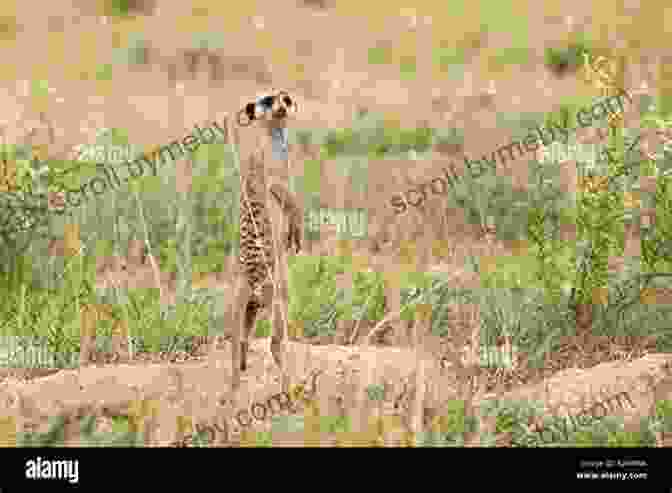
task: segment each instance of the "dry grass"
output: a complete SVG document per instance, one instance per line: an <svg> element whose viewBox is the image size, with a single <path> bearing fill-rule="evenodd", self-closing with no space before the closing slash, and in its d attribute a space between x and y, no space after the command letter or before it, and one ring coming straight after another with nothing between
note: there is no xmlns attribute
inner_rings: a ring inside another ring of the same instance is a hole
<svg viewBox="0 0 672 493"><path fill-rule="evenodd" d="M2 440L15 443L17 435L29 430L47 430L46 418L58 414L65 418L65 444L86 444L91 438L82 437L77 426L84 416L97 416L96 432L110 431L111 420L126 415L132 432L141 433L144 446L163 446L186 442L201 429L212 428L210 446L259 446L272 428L272 444L278 446L417 446L423 431L432 430L443 434L455 431L446 414L453 402L464 402L466 415L479 421L478 432L465 430L465 446L482 446L485 432L495 432L495 418L482 415L479 409L485 397L484 376L478 366L478 354L462 355L456 340L478 339L478 329L458 337L445 356L449 363L437 367L432 338L422 334L429 321L426 317L430 309L420 310L413 347L408 350L320 349L291 343L292 366L291 407L280 414L302 416L302 430L292 431L271 427L268 419L248 428L235 424L241 410L254 410L254 404L265 402L280 385L267 379L259 367L235 401L221 390L220 371L213 365L146 367L139 378L139 367L92 368L78 379L64 374L24 383L6 381L0 390L9 421L3 427ZM546 384L538 388L547 395L542 400L557 408L558 399L571 387L576 399L563 407L583 409L597 398L573 389L577 382L594 386L600 381L616 382L625 376L629 379L645 371L639 390L631 395L639 411L670 396L669 378L659 372L657 360L645 358L617 368L618 377L610 376L608 366L595 368L594 373L582 375L568 371L554 379L552 396ZM534 399L535 386L499 394L500 398ZM57 385L68 406L54 407L49 397ZM510 446L511 433L496 433L496 445ZM137 394L129 391L125 381L135 380L140 390ZM325 423L350 422L350 427L325 428ZM101 399L96 407L89 404L93 398ZM116 383L108 377L115 374Z"/></svg>

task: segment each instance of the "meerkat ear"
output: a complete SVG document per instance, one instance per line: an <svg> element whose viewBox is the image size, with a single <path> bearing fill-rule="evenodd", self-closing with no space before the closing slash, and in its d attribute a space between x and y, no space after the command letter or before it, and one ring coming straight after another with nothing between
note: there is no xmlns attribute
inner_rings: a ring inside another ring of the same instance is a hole
<svg viewBox="0 0 672 493"><path fill-rule="evenodd" d="M249 126L256 117L256 103L247 103L237 114L237 121L240 126ZM245 118L245 120L242 119Z"/></svg>
<svg viewBox="0 0 672 493"><path fill-rule="evenodd" d="M283 103L288 107L293 107L294 103L292 99L286 91L279 91L276 97L280 98Z"/></svg>
<svg viewBox="0 0 672 493"><path fill-rule="evenodd" d="M298 109L298 107L295 100L292 99L286 91L280 91L277 96L281 98L281 99L288 109L294 113L296 113Z"/></svg>

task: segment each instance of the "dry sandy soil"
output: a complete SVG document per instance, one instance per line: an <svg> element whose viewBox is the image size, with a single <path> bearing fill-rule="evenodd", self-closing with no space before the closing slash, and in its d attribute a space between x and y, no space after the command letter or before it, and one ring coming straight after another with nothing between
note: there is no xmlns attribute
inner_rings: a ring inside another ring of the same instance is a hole
<svg viewBox="0 0 672 493"><path fill-rule="evenodd" d="M38 14L31 2L2 2L2 16L14 16L19 27L13 40L2 40L3 68L0 84L0 100L8 139L18 140L36 126L35 142L46 139L38 117L44 111L56 127L57 145L49 150L53 154L90 140L97 127L126 128L133 144L151 150L189 132L196 123L220 121L269 85L290 89L301 104L295 127L321 129L347 126L359 108L366 108L412 128L425 124L435 127L457 126L464 132L464 155L479 156L509 142L510 135L499 119L501 115L549 112L566 97L595 92L574 77L556 78L543 67L544 48L559 44L567 32L566 16L572 16L574 29L603 29L606 45L639 38L642 58L632 60L626 86L637 89L643 80L653 83L658 54L655 33L640 36L637 28L625 26L623 20L633 12L639 30L656 31L650 24L656 16L634 1L614 13L613 3L568 1L558 2L511 2L513 12L527 19L530 53L527 63L493 68L487 59L512 43L511 32L505 25L480 33L479 15L492 21L491 6L465 7L462 15L422 1L416 10L397 15L397 3L339 1L337 6L303 4L288 0L233 2L157 2L155 12L122 22L100 17L100 2L54 0L41 3ZM228 344L207 358L182 364L121 365L61 372L51 376L31 375L29 383L7 378L2 386L2 408L26 429L43 425L46 417L59 412L76 414L86 407L102 416L127 407L139 398L160 400L160 423L154 443L167 444L175 441L177 416L190 416L206 422L235 408L225 403L229 377ZM324 370L318 384L322 414L337 413L337 396L348 394L346 381L359 381L358 389L386 380L397 386L417 373L419 357L412 349L305 345L292 342L289 350L295 382L317 368ZM333 163L323 166L322 204L342 208L346 195L354 206L365 206L382 242L400 231L417 232L421 226L414 212L392 221L388 198L406 187L440 175L449 158L462 171L462 155L449 157L437 151L429 161L370 162L369 190L362 198L347 189ZM595 367L578 376L570 371L554 376L553 403L586 380L597 387L635 380L644 373L659 373L655 385L636 399L638 412L644 413L656 386L664 379L663 362L668 355L651 355L617 367ZM252 364L236 409L265 399L280 390L277 373L268 360L266 341L255 341ZM116 47L138 32L151 42L147 63L133 68L115 64L113 82L94 80L95 69L113 59ZM369 65L366 49L380 43L392 45L396 57L416 55L417 76L402 80L397 67ZM464 46L468 55L458 77L439 73L431 63L432 47L440 41ZM186 50L193 48L195 34L215 32L222 45L215 49L220 67L213 74L204 61L190 68ZM427 401L442 402L453 388L450 372L431 359L422 370L439 391L427 390ZM477 235L456 211L444 234L456 243L481 245ZM25 92L25 81L48 80L53 92L42 100ZM526 168L515 161L502 171L524 189L527 185ZM508 390L513 396L541 395L537 383ZM289 445L305 442L292 435L274 438L274 443ZM294 160L299 167L311 150L293 148ZM454 258L452 264L438 267L457 272L463 259ZM618 35L619 26L631 33L624 40ZM669 387L656 392L671 398Z"/></svg>

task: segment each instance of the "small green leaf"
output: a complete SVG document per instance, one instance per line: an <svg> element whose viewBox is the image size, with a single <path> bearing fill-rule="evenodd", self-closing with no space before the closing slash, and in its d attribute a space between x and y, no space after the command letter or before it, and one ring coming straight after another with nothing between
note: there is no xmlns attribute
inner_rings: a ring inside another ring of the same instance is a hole
<svg viewBox="0 0 672 493"><path fill-rule="evenodd" d="M391 48L384 46L376 46L368 49L368 60L369 64L375 65L379 65L388 64L392 63L392 57Z"/></svg>
<svg viewBox="0 0 672 493"><path fill-rule="evenodd" d="M96 79L100 81L107 81L112 80L113 76L112 64L104 64L99 66L96 72Z"/></svg>
<svg viewBox="0 0 672 493"><path fill-rule="evenodd" d="M33 97L47 97L49 94L49 86L48 81L44 80L33 80L31 86L31 93Z"/></svg>

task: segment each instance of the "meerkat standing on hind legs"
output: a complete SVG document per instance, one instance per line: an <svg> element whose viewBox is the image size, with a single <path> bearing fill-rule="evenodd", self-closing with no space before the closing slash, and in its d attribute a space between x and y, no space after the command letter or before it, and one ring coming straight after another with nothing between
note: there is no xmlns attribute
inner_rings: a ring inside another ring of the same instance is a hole
<svg viewBox="0 0 672 493"><path fill-rule="evenodd" d="M250 334L261 309L270 307L272 314L272 330L270 350L276 365L284 372L283 352L285 348L289 295L287 253L297 253L301 249L303 216L290 190L289 182L290 174L286 123L291 114L297 111L296 102L284 91L275 91L247 104L238 112L237 125L248 128L239 132L234 123L234 139L238 146L242 133L251 138L250 147L245 146L241 160L240 221L240 239L239 274L236 278L233 311L232 390L239 388L241 373L246 371ZM283 372L283 387L287 385Z"/></svg>

